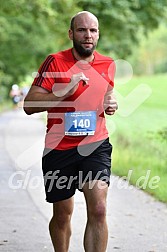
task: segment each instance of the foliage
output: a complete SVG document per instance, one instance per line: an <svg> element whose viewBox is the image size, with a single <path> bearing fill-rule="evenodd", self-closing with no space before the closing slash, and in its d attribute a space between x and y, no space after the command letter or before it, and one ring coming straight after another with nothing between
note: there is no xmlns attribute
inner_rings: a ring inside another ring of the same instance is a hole
<svg viewBox="0 0 167 252"><path fill-rule="evenodd" d="M1 9L0 10L0 90L4 89L3 96L7 95L12 84L20 82L27 75L37 70L41 62L50 53L67 48L71 43L68 38L68 30L70 18L77 12L83 10L91 11L98 16L100 23L101 36L99 46L99 50L108 54L112 53L121 57L128 55L131 51L131 44L138 39L138 32L145 31L145 32L158 26L158 24L165 16L165 12L167 4L167 0L162 0L158 1L152 0L148 1L138 0L101 0L97 1L93 0L47 0L10 0L6 1L0 0Z"/></svg>
<svg viewBox="0 0 167 252"><path fill-rule="evenodd" d="M17 82L31 70L39 63L38 60L41 55L44 55L45 52L50 50L46 37L46 33L48 29L45 21L44 23L44 18L50 14L45 6L44 1L40 1L40 5L37 0L32 2L30 1L16 1L11 0L7 1L3 1L1 6L1 10L0 27L1 27L0 34L1 34L0 38L1 49L0 54L2 69L4 73L12 77L12 81ZM4 83L8 86L8 82Z"/></svg>
<svg viewBox="0 0 167 252"><path fill-rule="evenodd" d="M166 19L167 4L167 0L162 0L158 1L154 0L145 1L141 0L98 0L100 1L92 0L80 0L78 3L83 9L91 11L98 16L100 22L101 32L101 46L103 50L109 52L113 51L117 54L119 58L123 58L130 54L132 48L132 44L137 42L140 37L139 35L144 32L146 34L152 29L156 28L161 20Z"/></svg>
<svg viewBox="0 0 167 252"><path fill-rule="evenodd" d="M2 73L0 76L0 86L5 85L7 91L6 94L8 94L10 88L13 83L20 82L26 75L36 71L39 66L46 56L48 54L56 51L63 47L68 40L67 31L67 26L65 30L65 25L62 27L63 33L61 33L61 20L63 24L64 16L61 16L61 12L59 7L60 3L63 5L63 1L57 1L57 6L52 6L54 2L41 0L30 0L28 1L24 0L20 1L10 0L8 1L1 1L0 20L0 68Z"/></svg>
<svg viewBox="0 0 167 252"><path fill-rule="evenodd" d="M161 24L159 28L154 31L149 33L148 37L143 37L143 35L140 39L141 43L138 47L134 46L132 55L129 57L129 61L131 62L134 67L134 72L137 74L148 74L163 73L167 72L167 28L166 24Z"/></svg>

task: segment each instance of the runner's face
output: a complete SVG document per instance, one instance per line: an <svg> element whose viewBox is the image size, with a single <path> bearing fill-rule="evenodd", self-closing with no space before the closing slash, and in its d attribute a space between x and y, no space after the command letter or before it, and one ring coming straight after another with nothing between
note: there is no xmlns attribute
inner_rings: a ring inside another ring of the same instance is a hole
<svg viewBox="0 0 167 252"><path fill-rule="evenodd" d="M79 15L79 16L75 18L74 24L74 28L73 32L71 29L70 32L71 36L70 37L73 41L73 46L77 52L80 56L87 57L91 55L95 49L99 38L98 22L95 18L95 17L84 14L83 15Z"/></svg>

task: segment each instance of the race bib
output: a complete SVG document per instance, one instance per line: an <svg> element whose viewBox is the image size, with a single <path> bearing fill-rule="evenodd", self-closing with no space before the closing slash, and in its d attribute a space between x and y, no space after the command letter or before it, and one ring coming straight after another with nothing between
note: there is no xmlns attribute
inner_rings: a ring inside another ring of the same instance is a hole
<svg viewBox="0 0 167 252"><path fill-rule="evenodd" d="M71 112L65 113L65 135L74 136L75 136L94 135L96 128L96 111L80 111L76 112Z"/></svg>

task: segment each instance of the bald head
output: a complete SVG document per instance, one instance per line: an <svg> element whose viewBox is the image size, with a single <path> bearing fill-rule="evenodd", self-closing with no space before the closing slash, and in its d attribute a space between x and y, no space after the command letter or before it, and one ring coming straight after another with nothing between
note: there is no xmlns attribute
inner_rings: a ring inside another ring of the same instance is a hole
<svg viewBox="0 0 167 252"><path fill-rule="evenodd" d="M77 14L72 17L70 25L70 28L73 32L75 24L81 17L83 19L84 17L88 17L93 20L93 21L97 23L97 28L98 26L98 20L96 16L90 12L86 11L81 11L83 12L78 12Z"/></svg>

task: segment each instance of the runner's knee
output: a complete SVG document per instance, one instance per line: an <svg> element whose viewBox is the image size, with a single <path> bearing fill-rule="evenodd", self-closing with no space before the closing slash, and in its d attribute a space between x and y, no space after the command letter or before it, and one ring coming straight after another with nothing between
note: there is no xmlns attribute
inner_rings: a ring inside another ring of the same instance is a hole
<svg viewBox="0 0 167 252"><path fill-rule="evenodd" d="M62 204L62 207L60 202L60 204L58 203L59 205L54 207L53 217L52 218L53 222L57 224L60 228L62 228L68 224L66 223L69 223L70 222L73 210L73 208L71 204Z"/></svg>
<svg viewBox="0 0 167 252"><path fill-rule="evenodd" d="M91 220L95 220L99 222L103 222L105 220L106 214L106 203L103 202L99 202L95 204L88 208L88 213L89 217Z"/></svg>

